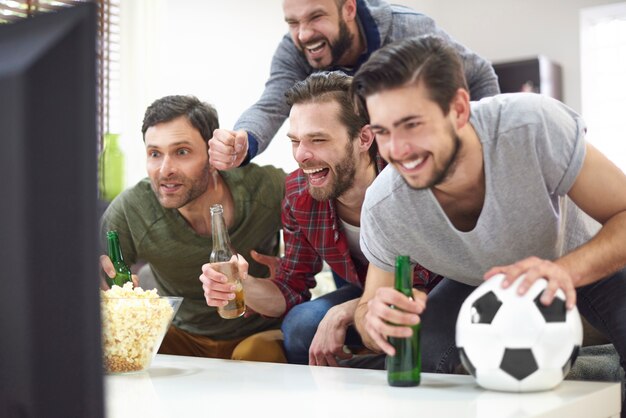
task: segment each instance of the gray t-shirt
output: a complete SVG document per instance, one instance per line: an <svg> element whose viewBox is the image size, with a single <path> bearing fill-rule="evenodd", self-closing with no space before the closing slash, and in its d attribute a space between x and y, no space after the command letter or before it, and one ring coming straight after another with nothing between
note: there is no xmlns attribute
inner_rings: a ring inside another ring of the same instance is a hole
<svg viewBox="0 0 626 418"><path fill-rule="evenodd" d="M407 253L413 262L451 279L471 285L479 285L485 272L493 266L511 264L530 255L552 260L588 241L598 230L600 225L583 212L566 196L581 169L585 154L585 124L576 113L558 101L538 94L505 94L472 103L470 121L482 143L486 187L484 204L476 225L471 231L461 232L453 226L430 190L412 190L392 166L386 167L367 191L361 218L361 248L371 263L387 271L393 271L395 256Z"/></svg>

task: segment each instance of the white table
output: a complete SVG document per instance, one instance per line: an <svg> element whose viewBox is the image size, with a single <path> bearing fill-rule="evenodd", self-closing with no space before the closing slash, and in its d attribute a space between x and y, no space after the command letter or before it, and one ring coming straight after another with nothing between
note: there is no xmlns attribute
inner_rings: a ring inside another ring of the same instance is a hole
<svg viewBox="0 0 626 418"><path fill-rule="evenodd" d="M124 375L109 375L105 377L107 417L111 418L142 417L211 417L222 418L287 417L398 418L402 417L423 418L436 417L449 418L490 417L497 418L514 417L597 418L618 417L620 409L620 384L613 383L565 381L554 390L548 392L516 394L487 391L477 386L471 376L456 375L422 374L421 386L410 388L397 388L388 386L385 371L306 366L161 355L157 355L150 369L144 372Z"/></svg>

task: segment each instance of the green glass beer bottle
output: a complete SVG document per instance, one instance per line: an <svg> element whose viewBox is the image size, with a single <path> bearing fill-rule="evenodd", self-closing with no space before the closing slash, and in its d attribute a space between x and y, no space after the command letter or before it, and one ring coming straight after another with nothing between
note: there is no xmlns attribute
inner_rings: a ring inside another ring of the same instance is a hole
<svg viewBox="0 0 626 418"><path fill-rule="evenodd" d="M396 351L395 356L387 356L386 363L389 385L394 386L416 386L420 384L421 366L420 337L420 325L419 323L411 327L413 332L411 337L405 338L389 337L389 341L394 347ZM408 256L398 256L396 259L395 276L395 289L412 299L412 288L413 276L409 258Z"/></svg>
<svg viewBox="0 0 626 418"><path fill-rule="evenodd" d="M106 280L109 287L115 285L122 286L127 282L132 282L131 271L124 261L117 231L112 230L107 232L108 250L108 255L114 266L116 273L116 277L111 278L106 275Z"/></svg>
<svg viewBox="0 0 626 418"><path fill-rule="evenodd" d="M243 287L239 275L237 253L231 246L230 239L223 214L223 208L221 204L213 204L210 209L211 213L212 231L212 251L210 255L210 262L213 269L223 274L227 277L229 284L234 284L236 287L234 291L235 298L229 301L227 305L218 307L217 311L220 316L225 319L233 319L243 316L246 310Z"/></svg>

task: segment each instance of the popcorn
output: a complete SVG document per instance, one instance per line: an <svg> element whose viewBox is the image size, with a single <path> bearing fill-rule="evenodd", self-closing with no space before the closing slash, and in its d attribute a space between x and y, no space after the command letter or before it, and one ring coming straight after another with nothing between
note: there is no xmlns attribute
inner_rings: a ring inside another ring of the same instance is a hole
<svg viewBox="0 0 626 418"><path fill-rule="evenodd" d="M102 333L105 371L113 373L139 371L148 367L157 350L174 314L174 310L167 299L160 298L155 289L145 291L139 287L133 288L132 283L128 282L122 287L114 285L108 291L101 291Z"/></svg>

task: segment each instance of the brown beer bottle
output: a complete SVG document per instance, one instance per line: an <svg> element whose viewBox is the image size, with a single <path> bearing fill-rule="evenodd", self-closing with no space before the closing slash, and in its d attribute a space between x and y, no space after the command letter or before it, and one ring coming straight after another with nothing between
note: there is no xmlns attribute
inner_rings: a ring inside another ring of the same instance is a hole
<svg viewBox="0 0 626 418"><path fill-rule="evenodd" d="M222 318L229 319L237 318L243 315L246 309L242 284L239 275L237 259L237 254L231 246L230 240L223 214L223 208L221 204L216 204L211 206L212 236L212 251L210 255L210 262L215 270L225 275L228 279L228 283L236 285L235 293L235 298L229 301L227 305L223 306L217 308L218 313Z"/></svg>

